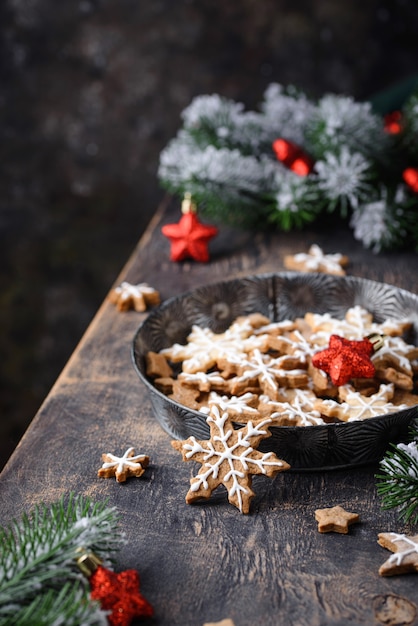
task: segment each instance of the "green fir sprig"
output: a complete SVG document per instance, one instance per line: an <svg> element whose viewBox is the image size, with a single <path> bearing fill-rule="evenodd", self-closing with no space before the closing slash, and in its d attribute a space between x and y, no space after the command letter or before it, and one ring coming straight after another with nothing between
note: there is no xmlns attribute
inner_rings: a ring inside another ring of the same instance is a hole
<svg viewBox="0 0 418 626"><path fill-rule="evenodd" d="M418 167L418 93L412 93L402 107L399 132L389 132L381 114L374 111L370 102L358 102L349 96L327 94L315 101L296 88L273 83L267 87L258 111L246 111L244 105L216 94L197 96L182 113L183 126L161 153L158 175L162 186L175 196L190 193L202 214L218 222L241 227L265 229L272 226L285 231L303 227L325 213L333 212L348 223L356 239L375 252L409 245L418 250L418 191L403 179L405 169ZM288 164L277 160L273 145L277 138L283 139L299 149L314 163L307 175L300 175Z"/></svg>
<svg viewBox="0 0 418 626"><path fill-rule="evenodd" d="M80 549L93 552L105 563L110 562L115 551L120 548L124 536L115 532L118 520L117 510L103 503L92 503L90 499L70 494L68 498L63 497L58 501L49 505L42 503L36 506L30 514L24 513L20 521L13 520L9 526L0 530L0 626L45 626L53 624L69 626L97 626L107 624L106 615L97 603L90 599L88 581L81 573L76 563Z"/></svg>
<svg viewBox="0 0 418 626"><path fill-rule="evenodd" d="M382 498L382 509L399 509L399 515L405 522L418 523L418 425L415 423L411 430L412 441L408 444L392 444L386 455L380 463L380 473L376 475L377 483L377 492Z"/></svg>

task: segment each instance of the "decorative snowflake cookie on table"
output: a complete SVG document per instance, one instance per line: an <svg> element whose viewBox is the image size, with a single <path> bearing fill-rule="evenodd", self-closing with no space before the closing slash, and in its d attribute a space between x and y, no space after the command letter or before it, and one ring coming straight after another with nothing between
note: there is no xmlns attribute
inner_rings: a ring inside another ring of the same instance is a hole
<svg viewBox="0 0 418 626"><path fill-rule="evenodd" d="M347 266L349 261L348 257L339 253L329 254L325 254L321 248L317 244L313 244L309 249L307 253L298 253L294 255L287 255L284 259L284 264L287 269L309 272L313 272L326 273L336 275L345 275L345 271L343 268Z"/></svg>
<svg viewBox="0 0 418 626"><path fill-rule="evenodd" d="M197 476L193 477L190 481L190 488L186 496L186 502L191 503L199 499L208 499L216 488L222 484L227 488L229 502L238 508L240 512L245 514L249 513L251 499L255 495L251 488L252 480L252 475L261 474L273 478L278 472L287 470L291 467L284 461L277 458L273 452L261 453L256 449L261 440L271 435L267 425L272 423L272 419L266 419L255 422L249 421L244 428L235 430L232 424L232 420L227 412L220 413L218 407L213 406L207 420L210 427L210 440L197 441L193 435L184 441L172 441L172 446L182 453L184 461L194 460L202 464Z"/></svg>
<svg viewBox="0 0 418 626"><path fill-rule="evenodd" d="M149 463L149 457L143 454L135 455L135 451L133 447L129 447L125 452L122 457L115 456L114 454L106 453L102 455L103 465L98 471L98 477L105 478L115 477L117 482L125 482L129 476L141 477Z"/></svg>
<svg viewBox="0 0 418 626"><path fill-rule="evenodd" d="M113 289L109 294L109 301L116 305L116 306L119 311L126 311L133 309L138 312L144 312L148 306L152 306L160 304L160 293L146 283L132 284L124 280L120 285Z"/></svg>

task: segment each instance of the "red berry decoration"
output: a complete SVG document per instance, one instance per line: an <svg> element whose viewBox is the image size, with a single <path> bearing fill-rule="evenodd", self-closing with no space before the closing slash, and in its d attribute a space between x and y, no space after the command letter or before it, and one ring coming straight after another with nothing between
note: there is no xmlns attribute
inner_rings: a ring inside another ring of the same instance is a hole
<svg viewBox="0 0 418 626"><path fill-rule="evenodd" d="M418 193L418 168L414 168L410 167L411 168L406 168L403 173L403 178L405 182L408 186L413 192Z"/></svg>
<svg viewBox="0 0 418 626"><path fill-rule="evenodd" d="M162 233L170 240L171 244L170 259L173 261L179 261L190 258L200 262L207 262L209 259L208 242L219 233L217 227L205 225L199 222L196 212L196 206L191 200L190 194L186 194L182 204L182 209L183 215L178 223L164 225L161 229Z"/></svg>
<svg viewBox="0 0 418 626"><path fill-rule="evenodd" d="M328 348L317 353L312 358L312 362L314 366L326 372L330 377L334 385L340 386L348 383L351 378L370 378L374 376L375 372L375 368L370 359L375 350L375 346L369 338L365 338L361 340L349 340L337 335L331 335Z"/></svg>
<svg viewBox="0 0 418 626"><path fill-rule="evenodd" d="M403 129L402 120L402 113L399 111L393 111L393 112L386 114L384 118L384 130L389 134L397 134L401 133Z"/></svg>
<svg viewBox="0 0 418 626"><path fill-rule="evenodd" d="M314 163L312 159L296 144L282 138L278 138L273 142L272 146L278 160L295 173L300 176L306 176L312 171Z"/></svg>

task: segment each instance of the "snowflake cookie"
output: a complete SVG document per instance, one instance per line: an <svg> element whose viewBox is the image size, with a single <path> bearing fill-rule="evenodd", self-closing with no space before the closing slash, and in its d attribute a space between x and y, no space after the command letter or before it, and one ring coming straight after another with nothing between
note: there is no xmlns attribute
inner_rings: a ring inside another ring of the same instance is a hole
<svg viewBox="0 0 418 626"><path fill-rule="evenodd" d="M394 395L394 385L389 383L380 385L378 391L368 396L356 391L351 385L344 385L339 388L339 402L330 399L320 400L316 403L316 408L320 409L321 413L330 417L338 417L339 420L348 422L367 419L381 415L406 409L408 408L408 404L394 404L390 401Z"/></svg>
<svg viewBox="0 0 418 626"><path fill-rule="evenodd" d="M287 269L308 272L317 272L338 275L345 275L344 267L349 263L348 257L339 253L331 254L325 254L317 244L314 244L309 248L308 253L300 253L293 255L287 255L284 259L284 264Z"/></svg>
<svg viewBox="0 0 418 626"><path fill-rule="evenodd" d="M256 421L270 417L274 420L271 426L312 426L328 423L354 421L403 410L418 403L416 390L418 383L418 346L407 344L401 336L411 327L411 321L387 319L378 323L370 312L356 304L347 310L343 319L335 318L329 313L307 312L303 318L274 322L260 313L239 317L224 332L216 333L210 328L193 326L184 345L175 343L157 353L149 351L145 357L147 374L158 390L175 402L208 415L212 404L226 412L236 424L244 424L249 420ZM373 334L383 337L383 346L373 354L369 355L371 343L368 338ZM359 350L364 342L367 347L367 351ZM326 372L332 369L332 376Z"/></svg>
<svg viewBox="0 0 418 626"><path fill-rule="evenodd" d="M412 536L408 536L392 532L387 533L379 533L378 538L378 543L394 553L387 560L379 569L379 574L383 576L389 576L408 573L418 573L418 535Z"/></svg>
<svg viewBox="0 0 418 626"><path fill-rule="evenodd" d="M210 427L210 440L197 441L193 435L184 441L172 441L172 446L182 453L184 461L194 460L202 464L198 474L190 480L190 488L186 496L186 502L191 503L199 499L208 499L216 488L222 484L227 488L229 502L238 508L241 513L248 514L251 500L255 494L251 488L253 474L261 474L272 478L279 472L291 468L286 462L277 458L273 452L261 453L256 449L261 440L270 436L268 425L272 420L266 419L253 422L249 421L244 428L235 430L232 424L232 419L226 411L221 413L217 406L212 406L207 421Z"/></svg>
<svg viewBox="0 0 418 626"><path fill-rule="evenodd" d="M160 304L160 296L158 291L151 287L146 283L141 283L135 285L125 281L123 281L120 285L112 290L109 294L109 301L116 305L116 306L119 311L126 311L133 309L138 312L144 312L148 306L151 306Z"/></svg>
<svg viewBox="0 0 418 626"><path fill-rule="evenodd" d="M318 523L318 530L320 533L335 532L343 534L348 534L348 526L359 521L359 514L347 512L342 506L338 505L330 508L318 509L315 512L315 518Z"/></svg>
<svg viewBox="0 0 418 626"><path fill-rule="evenodd" d="M143 454L135 455L135 451L133 447L129 447L121 458L110 453L106 453L102 455L103 466L98 470L98 476L102 478L109 478L115 476L117 482L125 482L129 476L141 477L149 463L149 457Z"/></svg>
<svg viewBox="0 0 418 626"><path fill-rule="evenodd" d="M223 333L216 333L208 328L202 328L194 324L185 345L177 344L165 349L161 350L161 354L173 362L182 362L183 371L189 374L205 371L215 366L219 359L227 360L231 359L238 360L251 350L261 347L265 341L264 337L253 335L254 329L250 322L249 318L239 318Z"/></svg>

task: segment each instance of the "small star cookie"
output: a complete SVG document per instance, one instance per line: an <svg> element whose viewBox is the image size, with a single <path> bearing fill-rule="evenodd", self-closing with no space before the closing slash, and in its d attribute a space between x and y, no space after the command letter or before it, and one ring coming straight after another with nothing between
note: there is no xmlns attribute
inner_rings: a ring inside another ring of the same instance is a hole
<svg viewBox="0 0 418 626"><path fill-rule="evenodd" d="M102 478L109 478L115 476L117 482L125 482L129 476L141 477L149 463L149 457L145 455L135 455L135 451L133 447L129 447L121 458L109 453L102 454L103 465L98 471L98 476Z"/></svg>
<svg viewBox="0 0 418 626"><path fill-rule="evenodd" d="M126 311L133 309L138 312L144 312L148 306L156 305L160 304L160 296L158 291L151 287L146 283L141 283L135 285L125 281L123 281L120 285L112 290L109 294L109 301L116 305L116 306L119 311Z"/></svg>
<svg viewBox="0 0 418 626"><path fill-rule="evenodd" d="M379 569L380 576L389 576L408 573L418 573L418 535L412 536L408 536L392 532L378 534L378 543L394 553L387 560Z"/></svg>
<svg viewBox="0 0 418 626"><path fill-rule="evenodd" d="M335 532L343 534L348 534L348 526L359 521L359 514L347 512L344 508L338 505L330 508L318 509L315 512L315 518L318 523L318 530L320 533Z"/></svg>

